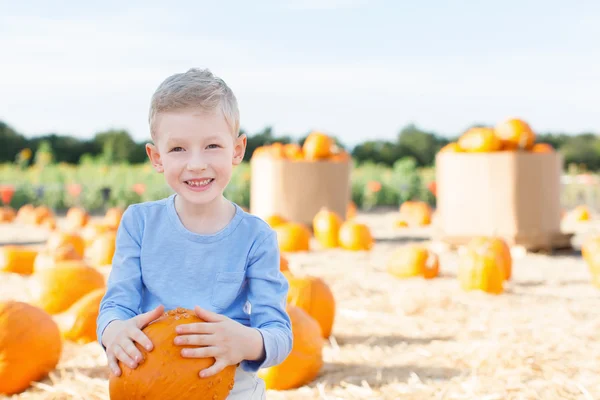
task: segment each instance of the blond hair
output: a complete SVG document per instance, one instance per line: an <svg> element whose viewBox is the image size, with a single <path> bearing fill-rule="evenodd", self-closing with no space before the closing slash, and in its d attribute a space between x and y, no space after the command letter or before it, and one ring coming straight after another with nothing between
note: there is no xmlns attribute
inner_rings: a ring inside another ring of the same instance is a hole
<svg viewBox="0 0 600 400"><path fill-rule="evenodd" d="M223 80L215 76L207 69L198 69L192 68L186 72L175 74L165 79L158 87L152 96L149 114L149 122L151 135L154 139L156 134L154 124L159 113L194 108L199 108L206 111L212 111L219 108L232 131L235 138L239 133L239 111L235 95Z"/></svg>

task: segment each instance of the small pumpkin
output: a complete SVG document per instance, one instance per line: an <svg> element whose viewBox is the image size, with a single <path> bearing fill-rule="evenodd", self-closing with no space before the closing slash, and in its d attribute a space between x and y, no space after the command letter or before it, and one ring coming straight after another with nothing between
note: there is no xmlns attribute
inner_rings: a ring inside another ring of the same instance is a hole
<svg viewBox="0 0 600 400"><path fill-rule="evenodd" d="M38 251L32 248L26 246L12 245L5 246L0 246L0 271L5 272L16 273L24 275L29 275L33 273L35 260L38 254Z"/></svg>
<svg viewBox="0 0 600 400"><path fill-rule="evenodd" d="M497 252L488 244L475 248L467 248L464 254L460 257L458 269L458 278L461 288L466 291L479 290L492 294L498 294L503 293L504 287L505 273L502 266L502 260Z"/></svg>
<svg viewBox="0 0 600 400"><path fill-rule="evenodd" d="M340 216L336 213L325 208L322 208L315 216L313 220L313 230L315 238L323 248L336 248L339 244L339 230L342 223L343 222Z"/></svg>
<svg viewBox="0 0 600 400"><path fill-rule="evenodd" d="M307 137L304 142L302 149L306 160L316 160L325 159L329 158L332 154L333 147L335 144L334 140L326 134L319 132L311 132Z"/></svg>
<svg viewBox="0 0 600 400"><path fill-rule="evenodd" d="M512 257L509 246L502 238L494 236L482 236L471 239L467 246L475 250L483 246L488 247L488 251L493 251L499 256L502 270L504 271L505 280L510 280L512 275Z"/></svg>
<svg viewBox="0 0 600 400"><path fill-rule="evenodd" d="M503 150L511 150L524 149L529 150L533 147L535 140L535 134L527 122L518 118L511 118L497 124L495 128L496 135L500 141Z"/></svg>
<svg viewBox="0 0 600 400"><path fill-rule="evenodd" d="M426 202L422 201L405 201L400 207L399 211L400 213L400 218L406 221L409 226L425 226L431 224L432 209Z"/></svg>
<svg viewBox="0 0 600 400"><path fill-rule="evenodd" d="M134 343L144 357L144 361L133 370L119 361L119 366L122 372L121 376L117 377L111 373L109 377L109 392L111 400L145 399L150 400L177 399L198 399L225 400L233 388L236 369L236 365L230 365L216 375L206 378L199 378L199 372L213 365L215 361L214 357L204 358L185 358L181 356L181 350L187 346L175 345L176 327L181 324L200 323L205 322L195 315L194 311L182 308L177 308L164 313L161 317L144 328L143 331L153 344L154 348L151 352L146 351L141 345Z"/></svg>
<svg viewBox="0 0 600 400"><path fill-rule="evenodd" d="M85 209L78 207L71 207L67 212L65 219L66 219L66 230L71 231L77 231L86 226L89 220L89 215Z"/></svg>
<svg viewBox="0 0 600 400"><path fill-rule="evenodd" d="M401 279L415 277L422 277L426 279L433 279L439 275L439 259L437 255L423 246L415 244L411 244L400 247L393 252L388 261L387 266L387 272L396 277Z"/></svg>
<svg viewBox="0 0 600 400"><path fill-rule="evenodd" d="M39 308L27 303L15 301L1 301L0 306L0 394L11 395L19 393L25 390L34 382L42 379L55 369L61 356L62 344L60 333L57 325L49 315Z"/></svg>
<svg viewBox="0 0 600 400"><path fill-rule="evenodd" d="M46 219L54 218L54 214L50 208L46 206L42 205L35 208L32 215L30 217L29 223L35 225L42 225Z"/></svg>
<svg viewBox="0 0 600 400"><path fill-rule="evenodd" d="M374 241L369 228L365 224L356 222L352 220L343 223L340 228L339 235L339 243L341 247L347 250L358 251L371 249L374 243Z"/></svg>
<svg viewBox="0 0 600 400"><path fill-rule="evenodd" d="M289 272L289 263L287 259L282 255L280 253L280 271L283 272Z"/></svg>
<svg viewBox="0 0 600 400"><path fill-rule="evenodd" d="M293 343L291 352L288 356L281 364L267 368L258 371L258 376L264 380L266 388L270 390L286 390L298 388L313 381L318 375L323 365L322 351L324 343L320 326L310 315L300 308L292 305L287 305L287 312L290 317L291 321L293 336Z"/></svg>
<svg viewBox="0 0 600 400"><path fill-rule="evenodd" d="M331 333L335 317L336 309L336 304L334 296L330 288L321 278L313 276L306 276L302 277L288 277L289 286L287 303L301 308L305 311L319 323L324 338L328 338Z"/></svg>
<svg viewBox="0 0 600 400"><path fill-rule="evenodd" d="M492 128L484 127L475 127L470 129L461 136L458 141L458 146L466 152L494 152L501 149L501 142Z"/></svg>
<svg viewBox="0 0 600 400"><path fill-rule="evenodd" d="M16 213L14 209L8 206L5 206L0 208L0 223L8 223L13 222L16 218Z"/></svg>
<svg viewBox="0 0 600 400"><path fill-rule="evenodd" d="M279 245L280 251L285 252L309 251L311 233L305 225L299 223L290 222L274 227L274 229L277 235L277 240Z"/></svg>
<svg viewBox="0 0 600 400"><path fill-rule="evenodd" d="M85 344L93 342L97 340L96 325L101 301L105 293L105 288L99 288L88 293L78 300L65 311L53 317L58 326L63 338L70 341L81 344Z"/></svg>
<svg viewBox="0 0 600 400"><path fill-rule="evenodd" d="M273 214L264 219L266 223L272 228L282 225L288 222L288 220L280 215L278 214Z"/></svg>
<svg viewBox="0 0 600 400"><path fill-rule="evenodd" d="M85 249L89 248L95 239L102 234L113 229L108 225L103 222L102 223L93 221L89 223L80 231L80 235L84 241Z"/></svg>
<svg viewBox="0 0 600 400"><path fill-rule="evenodd" d="M118 229L123 213L123 209L119 207L112 207L107 210L104 217L102 224L111 229L116 230Z"/></svg>
<svg viewBox="0 0 600 400"><path fill-rule="evenodd" d="M284 144L283 149L284 153L287 159L292 160L300 160L304 159L304 155L302 149L298 144L294 143Z"/></svg>
<svg viewBox="0 0 600 400"><path fill-rule="evenodd" d="M108 231L98 236L86 250L85 254L92 265L98 267L112 264L112 259L113 259L116 247L116 239L117 233L114 231Z"/></svg>
<svg viewBox="0 0 600 400"><path fill-rule="evenodd" d="M538 153L554 153L554 149L550 144L544 143L535 143L531 149L531 152Z"/></svg>
<svg viewBox="0 0 600 400"><path fill-rule="evenodd" d="M442 148L438 151L442 153L449 152L455 153L458 152L464 152L464 151L457 142L451 142L442 147Z"/></svg>
<svg viewBox="0 0 600 400"><path fill-rule="evenodd" d="M16 216L15 221L21 223L28 223L31 219L30 214L31 216L34 212L35 208L32 204L26 204L22 206L21 206L17 212Z"/></svg>
<svg viewBox="0 0 600 400"><path fill-rule="evenodd" d="M40 270L54 267L58 263L65 261L83 261L82 257L77 253L71 244L67 244L55 250L44 249L38 253L35 259L34 264L34 271L40 271Z"/></svg>
<svg viewBox="0 0 600 400"><path fill-rule="evenodd" d="M44 269L36 273L32 276L31 289L33 300L32 304L40 307L50 314L58 314L66 310L82 297L93 290L105 287L105 280L103 275L99 271L80 262L74 261L69 261L56 264L53 268Z"/></svg>
<svg viewBox="0 0 600 400"><path fill-rule="evenodd" d="M64 246L71 245L77 253L82 257L84 256L85 248L85 243L82 237L78 233L72 232L59 231L55 231L50 234L46 243L46 249L50 251L55 251Z"/></svg>

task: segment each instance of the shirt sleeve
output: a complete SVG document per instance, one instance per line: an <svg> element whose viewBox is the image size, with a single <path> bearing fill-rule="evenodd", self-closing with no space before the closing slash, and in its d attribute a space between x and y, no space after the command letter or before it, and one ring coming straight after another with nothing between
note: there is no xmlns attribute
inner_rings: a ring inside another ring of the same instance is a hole
<svg viewBox="0 0 600 400"><path fill-rule="evenodd" d="M286 278L280 271L279 249L275 232L271 230L266 237L251 256L247 270L248 286L248 300L251 306L250 317L251 327L256 328L261 334L263 338L265 358L254 361L245 360L241 364L242 368L249 372L256 372L261 368L265 368L279 364L284 361L291 351L293 341L290 318L286 311L287 296L289 285Z"/></svg>
<svg viewBox="0 0 600 400"><path fill-rule="evenodd" d="M141 222L138 218L135 207L129 206L124 213L117 232L115 251L112 262L112 268L107 283L106 292L100 304L99 313L97 320L97 338L102 348L102 335L107 325L112 321L129 319L139 314L142 292L141 265L140 267Z"/></svg>

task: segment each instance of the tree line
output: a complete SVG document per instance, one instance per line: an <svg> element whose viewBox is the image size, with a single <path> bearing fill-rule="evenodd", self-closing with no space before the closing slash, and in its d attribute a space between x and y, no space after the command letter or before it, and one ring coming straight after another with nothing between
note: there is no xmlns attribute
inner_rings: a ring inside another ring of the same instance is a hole
<svg viewBox="0 0 600 400"><path fill-rule="evenodd" d="M99 132L89 139L82 139L67 135L52 133L30 138L19 133L6 123L0 121L0 163L14 162L22 150L28 148L34 154L41 147L51 149L55 161L77 164L85 158L100 159L110 163L115 162L142 163L146 161L145 142L136 142L126 130L111 130ZM418 166L432 166L439 149L448 143L457 139L459 134L452 137L442 136L436 133L423 130L413 124L403 127L394 140L369 140L361 143L351 149L346 147L341 139L336 138L337 144L348 150L359 163L368 161L392 166L396 160L406 157L412 157ZM583 164L589 170L596 171L600 170L600 138L592 132L585 132L576 134L562 133L538 133L536 141L549 143L563 155L565 165L572 164ZM302 144L308 133L298 140L294 140L291 135L276 135L271 126L255 133L244 132L249 136L245 160L249 160L256 147L275 142L289 143L294 142Z"/></svg>

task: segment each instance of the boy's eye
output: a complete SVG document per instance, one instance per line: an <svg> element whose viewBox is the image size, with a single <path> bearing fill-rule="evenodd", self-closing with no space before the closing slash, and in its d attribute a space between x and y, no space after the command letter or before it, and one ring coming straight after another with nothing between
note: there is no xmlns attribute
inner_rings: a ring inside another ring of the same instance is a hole
<svg viewBox="0 0 600 400"><path fill-rule="evenodd" d="M179 147L174 147L169 151L173 152L176 152L183 151L183 148L178 146Z"/></svg>
<svg viewBox="0 0 600 400"><path fill-rule="evenodd" d="M207 147L210 148L218 148L221 147L217 144L211 144Z"/></svg>

